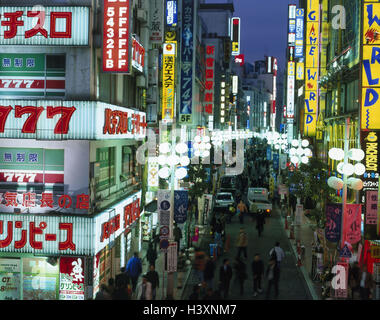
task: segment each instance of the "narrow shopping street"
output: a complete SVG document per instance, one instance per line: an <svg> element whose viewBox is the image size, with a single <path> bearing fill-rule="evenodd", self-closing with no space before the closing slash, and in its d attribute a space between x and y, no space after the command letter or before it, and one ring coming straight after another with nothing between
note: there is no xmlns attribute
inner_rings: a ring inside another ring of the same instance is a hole
<svg viewBox="0 0 380 320"><path fill-rule="evenodd" d="M281 272L279 284L279 300L310 300L312 298L304 278L299 269L296 265L297 261L291 248L291 244L280 220L280 214L279 210L275 210L271 216L267 218L262 235L258 237L255 220L253 216L246 216L244 220L244 224L240 224L237 216L233 218L231 224L226 224L226 234L231 236L231 249L218 258L216 264L217 265L214 286L217 287L219 276L219 268L223 263L223 259L228 258L233 263L237 254L236 242L241 226L245 229L248 235L248 255L247 259L242 259L247 266L248 278L245 282L244 287L244 295L240 295L240 287L235 273L231 282L230 294L229 298L232 300L264 300L267 287L267 280L263 278L263 292L256 297L253 297L253 280L251 272L251 265L253 258L256 253L260 254L264 263L265 270L267 266L269 258L269 252L273 247L276 241L280 241L280 247L284 250L286 257L281 264ZM199 282L194 270L190 277L183 295L183 299L188 298L192 292L193 286ZM203 250L206 250L211 237L207 237L204 242ZM274 299L274 292L272 288L270 299Z"/></svg>

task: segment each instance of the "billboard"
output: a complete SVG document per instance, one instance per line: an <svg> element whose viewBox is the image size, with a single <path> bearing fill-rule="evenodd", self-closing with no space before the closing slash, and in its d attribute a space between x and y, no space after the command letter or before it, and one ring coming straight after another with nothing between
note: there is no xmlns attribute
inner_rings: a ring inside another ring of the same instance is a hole
<svg viewBox="0 0 380 320"><path fill-rule="evenodd" d="M240 54L240 18L236 17L233 17L231 20L231 34L232 48L232 52L231 54L235 56Z"/></svg>
<svg viewBox="0 0 380 320"><path fill-rule="evenodd" d="M214 91L215 83L214 85L215 79L214 71L215 65L215 46L207 45L206 46L206 63L205 86L204 107L204 111L209 114L213 114L214 100Z"/></svg>
<svg viewBox="0 0 380 320"><path fill-rule="evenodd" d="M4 6L0 8L1 25L0 26L0 45L46 46L89 46L90 7L60 7L56 6L14 7L8 7Z"/></svg>
<svg viewBox="0 0 380 320"><path fill-rule="evenodd" d="M130 0L104 0L103 25L103 72L124 73L130 73L131 43L130 20Z"/></svg>
<svg viewBox="0 0 380 320"><path fill-rule="evenodd" d="M165 43L163 51L162 82L162 121L165 123L173 121L174 112L175 96L175 65L176 47L176 43Z"/></svg>
<svg viewBox="0 0 380 320"><path fill-rule="evenodd" d="M316 134L316 128L318 109L318 77L319 55L319 0L307 0L307 13L306 36L306 47L305 70L305 89L304 120L304 135L308 137L314 137Z"/></svg>
<svg viewBox="0 0 380 320"><path fill-rule="evenodd" d="M164 15L163 11L164 5L164 0L150 0L149 4L150 24L150 42L153 43L162 43L164 39Z"/></svg>
<svg viewBox="0 0 380 320"><path fill-rule="evenodd" d="M303 44L304 28L304 9L297 9L296 12L295 34L295 58L302 58L304 54Z"/></svg>

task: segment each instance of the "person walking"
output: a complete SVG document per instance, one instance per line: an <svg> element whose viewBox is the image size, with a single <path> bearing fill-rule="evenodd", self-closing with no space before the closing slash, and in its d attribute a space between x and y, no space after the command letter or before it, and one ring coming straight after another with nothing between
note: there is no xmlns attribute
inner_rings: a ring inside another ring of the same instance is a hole
<svg viewBox="0 0 380 320"><path fill-rule="evenodd" d="M123 281L123 279L119 277L120 278L116 278L115 291L114 291L112 296L112 300L130 300L130 296L129 296L127 284Z"/></svg>
<svg viewBox="0 0 380 320"><path fill-rule="evenodd" d="M283 250L280 246L280 244L278 241L274 244L276 245L270 250L269 254L271 258L275 258L276 259L278 268L280 268L281 264L281 261L285 258L285 254Z"/></svg>
<svg viewBox="0 0 380 320"><path fill-rule="evenodd" d="M266 271L266 277L268 281L266 296L266 299L270 298L269 297L272 286L274 286L275 294L275 298L278 298L279 292L279 277L280 271L275 258L271 258L269 262L269 264Z"/></svg>
<svg viewBox="0 0 380 320"><path fill-rule="evenodd" d="M111 300L111 296L108 291L107 289L107 285L106 284L102 284L100 285L100 289L97 293L95 297L95 300Z"/></svg>
<svg viewBox="0 0 380 320"><path fill-rule="evenodd" d="M142 281L137 289L137 298L140 300L152 300L152 285L148 280L147 275L143 275L142 280Z"/></svg>
<svg viewBox="0 0 380 320"><path fill-rule="evenodd" d="M264 214L263 210L258 210L256 217L256 228L258 232L258 236L261 237L261 235L264 229L265 219L265 212Z"/></svg>
<svg viewBox="0 0 380 320"><path fill-rule="evenodd" d="M205 252L204 252L197 248L196 250L195 248L194 267L194 268L198 277L199 283L201 284L204 280L204 276L205 262L206 256Z"/></svg>
<svg viewBox="0 0 380 320"><path fill-rule="evenodd" d="M179 252L180 248L180 242L182 238L182 232L181 230L176 223L174 223L174 227L173 231L174 239L177 243L177 252Z"/></svg>
<svg viewBox="0 0 380 320"><path fill-rule="evenodd" d="M243 224L244 222L244 216L248 211L248 210L245 204L242 199L241 199L238 205L237 206L237 211L239 212L238 216L239 218L240 224Z"/></svg>
<svg viewBox="0 0 380 320"><path fill-rule="evenodd" d="M244 257L247 258L247 251L248 241L248 237L244 229L245 228L240 228L239 237L238 235L237 243L238 253L237 251L237 256L239 259L242 252L244 253Z"/></svg>
<svg viewBox="0 0 380 320"><path fill-rule="evenodd" d="M264 274L264 264L259 254L257 252L252 263L252 265L253 285L253 296L255 297L259 294L257 293L262 293L261 281Z"/></svg>
<svg viewBox="0 0 380 320"><path fill-rule="evenodd" d="M193 292L190 294L189 299L190 300L199 300L200 290L200 286L198 285L194 285L193 288Z"/></svg>
<svg viewBox="0 0 380 320"><path fill-rule="evenodd" d="M127 286L130 285L130 279L126 271L125 267L121 267L120 270L121 271L117 276L116 274L115 280L116 286L119 282L119 284L123 284L125 287L129 287Z"/></svg>
<svg viewBox="0 0 380 320"><path fill-rule="evenodd" d="M115 280L112 278L111 277L108 281L107 292L112 296L115 290Z"/></svg>
<svg viewBox="0 0 380 320"><path fill-rule="evenodd" d="M353 265L349 270L348 282L351 290L351 299L354 299L355 297L355 292L359 292L360 294L360 275L361 271L359 265L359 264L356 260Z"/></svg>
<svg viewBox="0 0 380 320"><path fill-rule="evenodd" d="M155 267L155 262L157 258L157 253L154 247L152 242L149 242L148 249L147 248L147 253L146 257L149 264L150 265L154 265Z"/></svg>
<svg viewBox="0 0 380 320"><path fill-rule="evenodd" d="M240 285L240 295L243 295L244 293L244 282L247 278L246 266L244 262L239 258L236 258L236 261L234 265L235 273L237 278Z"/></svg>
<svg viewBox="0 0 380 320"><path fill-rule="evenodd" d="M204 271L204 280L206 283L208 288L209 288L213 289L214 275L215 271L215 267L214 263L210 257L207 257Z"/></svg>
<svg viewBox="0 0 380 320"><path fill-rule="evenodd" d="M129 259L128 263L127 264L126 271L131 280L132 284L132 292L135 292L137 284L138 278L142 272L142 264L137 252L135 252L133 257Z"/></svg>
<svg viewBox="0 0 380 320"><path fill-rule="evenodd" d="M155 267L152 263L152 265L150 265L150 269L148 273L146 275L149 282L151 283L152 287L152 300L155 300L156 296L156 289L159 288L159 276L157 272L155 271Z"/></svg>
<svg viewBox="0 0 380 320"><path fill-rule="evenodd" d="M230 261L227 258L223 260L223 264L220 268L219 272L220 290L222 292L223 292L224 299L227 299L228 297L230 282L232 278L232 269L230 265L229 266Z"/></svg>
<svg viewBox="0 0 380 320"><path fill-rule="evenodd" d="M361 272L360 273L360 294L361 300L369 300L371 297L371 292L374 286L374 281L371 273L369 273L366 265L364 265Z"/></svg>

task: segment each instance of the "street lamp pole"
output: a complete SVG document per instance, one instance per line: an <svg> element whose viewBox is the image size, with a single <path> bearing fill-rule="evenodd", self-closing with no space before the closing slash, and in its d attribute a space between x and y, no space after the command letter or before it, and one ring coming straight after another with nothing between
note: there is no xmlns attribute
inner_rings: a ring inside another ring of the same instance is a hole
<svg viewBox="0 0 380 320"><path fill-rule="evenodd" d="M342 249L344 245L343 240L344 242L343 226L344 228L344 217L346 212L347 202L347 175L343 173L343 210L341 218L341 231L342 229L341 236L341 247ZM344 165L347 165L348 161L349 142L350 122L350 118L346 118L345 121L345 127L344 148Z"/></svg>

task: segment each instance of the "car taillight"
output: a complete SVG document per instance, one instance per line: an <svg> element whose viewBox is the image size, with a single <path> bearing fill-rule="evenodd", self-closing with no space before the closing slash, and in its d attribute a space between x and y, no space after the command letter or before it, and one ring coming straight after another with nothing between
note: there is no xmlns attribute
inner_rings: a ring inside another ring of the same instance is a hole
<svg viewBox="0 0 380 320"><path fill-rule="evenodd" d="M269 209L266 210L269 214L270 210Z"/></svg>

